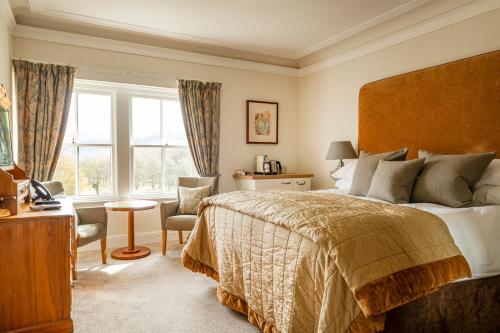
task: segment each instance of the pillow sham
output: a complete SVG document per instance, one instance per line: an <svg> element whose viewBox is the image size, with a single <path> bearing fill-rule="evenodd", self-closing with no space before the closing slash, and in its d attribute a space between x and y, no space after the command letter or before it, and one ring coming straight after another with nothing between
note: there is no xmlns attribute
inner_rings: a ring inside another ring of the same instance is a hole
<svg viewBox="0 0 500 333"><path fill-rule="evenodd" d="M373 176L367 197L375 198L397 204L408 203L410 199L416 179L424 164L425 159L420 159L405 161L387 161L381 160Z"/></svg>
<svg viewBox="0 0 500 333"><path fill-rule="evenodd" d="M449 155L434 154L420 149L418 153L419 158L425 158L424 166L420 175L416 183L412 198L412 202L421 202L434 203L452 207L462 207L472 205L473 195L472 190L485 169L495 157L495 152L477 154Z"/></svg>
<svg viewBox="0 0 500 333"><path fill-rule="evenodd" d="M344 160L344 166L332 174L334 177L339 178L335 183L335 187L343 193L349 192L353 179L354 173L357 163L358 159L351 159L347 160Z"/></svg>
<svg viewBox="0 0 500 333"><path fill-rule="evenodd" d="M211 185L205 186L192 188L179 186L178 189L179 204L178 213L180 215L196 215L199 204L204 197L209 197L210 195Z"/></svg>
<svg viewBox="0 0 500 333"><path fill-rule="evenodd" d="M483 174L478 182L475 186L475 190L473 196L473 200L474 204L479 205L500 205L500 159L494 159L488 166L483 173Z"/></svg>
<svg viewBox="0 0 500 333"><path fill-rule="evenodd" d="M375 154L367 152L361 151L358 160L354 173L352 184L348 194L355 196L366 196L370 187L371 181L380 160L393 161L402 161L406 159L407 152L407 148L403 148L395 151Z"/></svg>

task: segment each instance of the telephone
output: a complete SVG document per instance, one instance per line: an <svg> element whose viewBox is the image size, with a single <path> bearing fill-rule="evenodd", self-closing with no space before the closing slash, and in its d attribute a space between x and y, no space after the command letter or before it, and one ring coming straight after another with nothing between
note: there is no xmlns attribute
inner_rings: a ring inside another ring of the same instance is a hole
<svg viewBox="0 0 500 333"><path fill-rule="evenodd" d="M46 187L39 182L35 180L31 180L31 185L36 193L32 196L33 201L38 200L36 199L41 199L44 201L52 201L53 199L50 193Z"/></svg>

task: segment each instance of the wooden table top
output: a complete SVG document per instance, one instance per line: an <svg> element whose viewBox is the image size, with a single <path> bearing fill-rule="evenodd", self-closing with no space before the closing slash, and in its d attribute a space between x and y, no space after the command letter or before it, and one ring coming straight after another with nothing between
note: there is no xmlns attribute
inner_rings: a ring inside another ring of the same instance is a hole
<svg viewBox="0 0 500 333"><path fill-rule="evenodd" d="M30 205L26 203L19 204L18 214L10 216L4 217L0 217L0 222L4 222L27 219L33 218L50 217L72 217L74 213L72 200L68 198L58 198L57 201L60 201L61 205L61 209L50 210L36 211L31 211L29 207Z"/></svg>
<svg viewBox="0 0 500 333"><path fill-rule="evenodd" d="M148 200L124 200L120 201L109 202L104 204L105 208L111 211L138 211L151 209L156 208L157 202Z"/></svg>

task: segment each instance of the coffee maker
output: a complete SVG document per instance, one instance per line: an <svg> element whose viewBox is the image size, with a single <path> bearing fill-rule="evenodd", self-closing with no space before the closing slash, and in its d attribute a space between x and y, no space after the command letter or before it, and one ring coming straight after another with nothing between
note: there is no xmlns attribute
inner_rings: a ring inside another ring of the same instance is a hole
<svg viewBox="0 0 500 333"><path fill-rule="evenodd" d="M258 174L271 174L271 165L267 155L261 155L256 157L256 169L255 173Z"/></svg>
<svg viewBox="0 0 500 333"><path fill-rule="evenodd" d="M269 160L268 155L262 155L256 157L256 169L255 173L258 174L268 175L267 174L273 175L280 174L282 171L282 166L280 162L275 160Z"/></svg>

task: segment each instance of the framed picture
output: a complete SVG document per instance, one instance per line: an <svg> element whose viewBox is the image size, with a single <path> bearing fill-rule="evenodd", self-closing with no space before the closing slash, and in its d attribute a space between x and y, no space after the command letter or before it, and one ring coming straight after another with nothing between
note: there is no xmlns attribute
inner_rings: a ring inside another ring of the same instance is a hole
<svg viewBox="0 0 500 333"><path fill-rule="evenodd" d="M261 101L247 100L247 119L246 140L247 144L278 144L278 103Z"/></svg>

